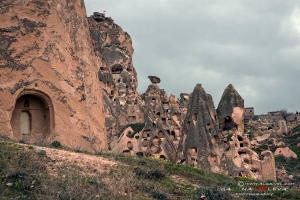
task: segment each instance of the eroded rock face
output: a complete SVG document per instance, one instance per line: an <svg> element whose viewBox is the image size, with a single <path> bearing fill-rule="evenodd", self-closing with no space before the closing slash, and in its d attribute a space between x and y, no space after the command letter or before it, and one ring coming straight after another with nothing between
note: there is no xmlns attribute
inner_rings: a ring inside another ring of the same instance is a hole
<svg viewBox="0 0 300 200"><path fill-rule="evenodd" d="M286 148L277 148L274 153L275 157L276 156L280 155L283 156L288 159L289 158L293 158L297 159L298 158L296 153L295 153L288 147L284 147Z"/></svg>
<svg viewBox="0 0 300 200"><path fill-rule="evenodd" d="M218 116L220 125L220 129L225 130L235 128L238 132L243 133L244 129L244 123L243 121L245 112L244 111L244 101L242 98L232 85L233 84L229 84L224 91L218 106L217 111Z"/></svg>
<svg viewBox="0 0 300 200"><path fill-rule="evenodd" d="M145 108L144 113L145 124L141 130L137 132L126 133L126 129L124 130L118 144L113 149L114 152L122 153L127 153L131 155L146 156L153 156L157 158L175 161L177 154L177 148L182 135L181 128L182 120L179 108L179 100L173 95L168 96L166 92L157 85L159 78L152 75L150 79L151 83L146 91L143 95ZM123 144L127 144L128 143L133 144L133 148L130 149ZM134 136L129 135L134 133Z"/></svg>
<svg viewBox="0 0 300 200"><path fill-rule="evenodd" d="M219 146L220 142L218 127L216 120L216 114L212 100L211 96L205 92L200 83L196 85L193 92L190 96L189 101L189 105L186 116L184 122L183 132L185 133L186 137L181 143L180 150L178 150L183 152L184 157L179 157L179 159L185 159L187 164L199 164L205 168L214 168L215 166L219 166L221 157L220 152L213 146Z"/></svg>
<svg viewBox="0 0 300 200"><path fill-rule="evenodd" d="M231 84L225 90L216 111L211 95L207 94L199 83L192 93L182 93L179 99L173 95L168 96L164 90L159 88L160 78L156 76L149 76L151 83L144 94L140 95L136 90L138 85L137 74L132 63L133 48L130 36L110 18L101 13L95 13L87 19L82 0L69 1L65 0L49 1L45 2L32 0L27 1L17 0L11 1L3 0L0 7L0 46L0 114L1 135L6 135L13 139L27 142L48 144L56 139L66 146L75 149L91 151L97 151L109 149L114 152L140 156L151 156L176 162L199 166L217 172L235 176L241 176L248 174L255 178L263 180L276 180L274 158L272 152L263 152L261 161L255 152L251 150L251 144L244 132L244 101Z"/></svg>
<svg viewBox="0 0 300 200"><path fill-rule="evenodd" d="M143 103L138 95L136 89L138 85L137 75L132 63L132 57L133 51L131 38L127 32L123 31L121 27L114 23L112 19L107 17L102 13L95 12L88 20L90 29L90 35L92 39L95 55L103 58L103 62L98 67L99 72L98 72L104 95L103 100L105 113L107 137L109 148L112 149L118 141L121 130L128 124L140 124L144 123L144 118Z"/></svg>
<svg viewBox="0 0 300 200"><path fill-rule="evenodd" d="M61 141L62 145L75 149L91 151L99 151L107 148L107 143L102 104L102 93L98 77L98 67L102 65L102 58L95 56L89 33L84 3L82 0L69 1L65 0L49 1L37 1L33 0L27 1L19 0L9 1L5 0L0 2L0 44L0 117L1 135L6 135L15 140L20 140L31 143L40 143L47 144L55 140Z"/></svg>

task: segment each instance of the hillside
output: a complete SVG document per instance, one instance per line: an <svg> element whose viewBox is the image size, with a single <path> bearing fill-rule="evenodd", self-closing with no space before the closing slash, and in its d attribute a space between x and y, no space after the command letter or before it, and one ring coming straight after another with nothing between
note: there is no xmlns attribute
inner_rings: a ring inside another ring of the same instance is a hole
<svg viewBox="0 0 300 200"><path fill-rule="evenodd" d="M205 195L210 199L234 199L234 191L228 192L221 191L222 188L235 188L238 181L250 181L246 178L232 179L220 174L217 174L190 166L180 165L165 161L155 159L103 153L96 155L87 154L82 152L78 152L63 150L58 143L52 143L61 149L47 147L43 147L44 151L39 147L15 143L2 138L0 141L0 197L3 199L59 199L63 200L68 199L200 199L201 195ZM282 192L275 192L277 199L296 199L298 190L290 189L288 191Z"/></svg>

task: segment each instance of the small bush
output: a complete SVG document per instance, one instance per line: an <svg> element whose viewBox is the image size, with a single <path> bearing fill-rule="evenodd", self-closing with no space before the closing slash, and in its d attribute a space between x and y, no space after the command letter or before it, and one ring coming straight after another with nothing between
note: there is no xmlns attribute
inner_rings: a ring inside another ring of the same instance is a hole
<svg viewBox="0 0 300 200"><path fill-rule="evenodd" d="M58 148L62 148L62 146L60 142L58 141L53 141L51 144L52 147Z"/></svg>

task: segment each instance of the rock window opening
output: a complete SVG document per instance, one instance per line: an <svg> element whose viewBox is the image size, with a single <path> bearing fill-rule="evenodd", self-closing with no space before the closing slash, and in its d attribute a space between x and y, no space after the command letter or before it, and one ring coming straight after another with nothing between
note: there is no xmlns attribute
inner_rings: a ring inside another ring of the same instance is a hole
<svg viewBox="0 0 300 200"><path fill-rule="evenodd" d="M195 147L191 147L190 149L189 147L189 152L191 156L197 156L197 148Z"/></svg>
<svg viewBox="0 0 300 200"><path fill-rule="evenodd" d="M143 152L138 152L135 154L139 157L143 157Z"/></svg>
<svg viewBox="0 0 300 200"><path fill-rule="evenodd" d="M259 171L256 169L252 169L251 172L256 173Z"/></svg>
<svg viewBox="0 0 300 200"><path fill-rule="evenodd" d="M238 141L243 141L243 138L240 136L238 136Z"/></svg>
<svg viewBox="0 0 300 200"><path fill-rule="evenodd" d="M35 83L35 87L38 87L38 85L39 84Z"/></svg>
<svg viewBox="0 0 300 200"><path fill-rule="evenodd" d="M219 142L219 137L216 135L212 137L212 144L218 144Z"/></svg>
<svg viewBox="0 0 300 200"><path fill-rule="evenodd" d="M150 152L153 154L160 153L161 149L159 146L154 146L153 144L150 148Z"/></svg>
<svg viewBox="0 0 300 200"><path fill-rule="evenodd" d="M164 138L165 136L164 132L163 131L159 131L158 134L159 139L160 138Z"/></svg>
<svg viewBox="0 0 300 200"><path fill-rule="evenodd" d="M161 144L161 140L156 136L155 136L152 141L153 145L160 145Z"/></svg>
<svg viewBox="0 0 300 200"><path fill-rule="evenodd" d="M162 123L165 124L166 124L166 118L162 118Z"/></svg>
<svg viewBox="0 0 300 200"><path fill-rule="evenodd" d="M137 135L136 134L135 139L139 139L139 136Z"/></svg>
<svg viewBox="0 0 300 200"><path fill-rule="evenodd" d="M189 120L186 124L186 128L189 132L190 129L190 126L191 122Z"/></svg>
<svg viewBox="0 0 300 200"><path fill-rule="evenodd" d="M238 176L241 177L242 177L242 173L238 173Z"/></svg>
<svg viewBox="0 0 300 200"><path fill-rule="evenodd" d="M125 150L124 149L123 154L127 155L131 155L131 154L130 150Z"/></svg>
<svg viewBox="0 0 300 200"><path fill-rule="evenodd" d="M238 153L239 155L246 154L248 153L244 151L239 151Z"/></svg>
<svg viewBox="0 0 300 200"><path fill-rule="evenodd" d="M240 143L240 147L244 147L244 144L242 143Z"/></svg>
<svg viewBox="0 0 300 200"><path fill-rule="evenodd" d="M133 145L131 141L128 141L127 143L127 147L130 151L131 150L133 149Z"/></svg>
<svg viewBox="0 0 300 200"><path fill-rule="evenodd" d="M157 112L157 116L160 117L160 112Z"/></svg>
<svg viewBox="0 0 300 200"><path fill-rule="evenodd" d="M181 137L181 133L180 128L176 128L175 131L176 138L177 137Z"/></svg>
<svg viewBox="0 0 300 200"><path fill-rule="evenodd" d="M171 140L176 140L176 136L174 131L171 131L171 132L170 136Z"/></svg>
<svg viewBox="0 0 300 200"><path fill-rule="evenodd" d="M148 140L146 139L145 138L142 142L142 146L145 147L149 146L148 145Z"/></svg>
<svg viewBox="0 0 300 200"><path fill-rule="evenodd" d="M196 121L197 121L197 117L199 116L197 116L198 114L199 113L194 113L192 117L193 120Z"/></svg>
<svg viewBox="0 0 300 200"><path fill-rule="evenodd" d="M251 164L249 159L248 158L244 158L244 162L247 164Z"/></svg>
<svg viewBox="0 0 300 200"><path fill-rule="evenodd" d="M118 65L116 66L114 66L111 68L112 74L120 74L121 73L123 69L122 66Z"/></svg>
<svg viewBox="0 0 300 200"><path fill-rule="evenodd" d="M231 122L231 118L228 116L226 116L225 119L225 123Z"/></svg>
<svg viewBox="0 0 300 200"><path fill-rule="evenodd" d="M144 130L142 134L143 139L144 138L146 138L150 137L150 129L146 129L148 130Z"/></svg>
<svg viewBox="0 0 300 200"><path fill-rule="evenodd" d="M159 159L164 160L166 160L166 157L164 155L160 155Z"/></svg>
<svg viewBox="0 0 300 200"><path fill-rule="evenodd" d="M29 107L29 100L26 99L24 102L24 107Z"/></svg>

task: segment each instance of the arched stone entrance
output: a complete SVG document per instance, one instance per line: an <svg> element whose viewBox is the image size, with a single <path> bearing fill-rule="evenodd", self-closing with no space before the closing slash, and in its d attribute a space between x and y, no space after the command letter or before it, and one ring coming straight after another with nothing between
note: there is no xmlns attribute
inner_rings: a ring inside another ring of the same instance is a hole
<svg viewBox="0 0 300 200"><path fill-rule="evenodd" d="M25 142L34 143L44 143L46 138L51 134L54 128L54 113L52 104L51 100L48 95L42 92L35 90L23 90L18 96L16 101L14 110L12 114L11 123L13 130L13 135L15 140L21 140Z"/></svg>

